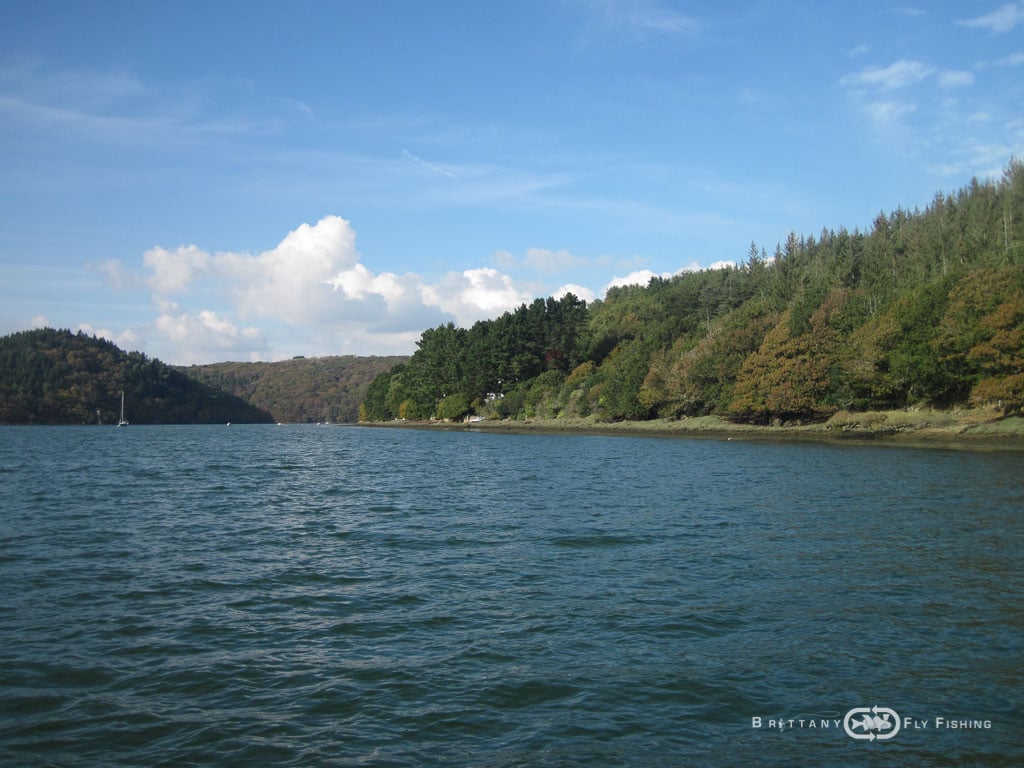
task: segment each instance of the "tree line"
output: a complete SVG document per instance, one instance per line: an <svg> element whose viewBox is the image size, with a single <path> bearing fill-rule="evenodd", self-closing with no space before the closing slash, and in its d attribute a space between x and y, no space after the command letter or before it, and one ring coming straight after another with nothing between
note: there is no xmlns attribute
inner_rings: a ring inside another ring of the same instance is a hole
<svg viewBox="0 0 1024 768"><path fill-rule="evenodd" d="M915 406L991 406L1005 413L1020 413L1024 404L1024 164L1012 159L999 180L973 181L954 194L936 194L927 208L879 213L868 231L823 229L817 237L792 234L770 254L753 242L738 266L652 279L647 286L618 286L590 305L573 296L543 299L465 329L449 324L424 331L411 358L374 378L359 411L363 420L462 418L470 414L502 418L589 416L608 421L714 414L736 421L763 423L826 419L838 410L894 409Z"/></svg>

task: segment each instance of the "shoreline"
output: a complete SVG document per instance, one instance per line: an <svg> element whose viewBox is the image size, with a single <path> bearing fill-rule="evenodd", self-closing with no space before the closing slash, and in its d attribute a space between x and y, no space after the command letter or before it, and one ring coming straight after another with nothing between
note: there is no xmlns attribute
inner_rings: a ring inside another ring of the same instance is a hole
<svg viewBox="0 0 1024 768"><path fill-rule="evenodd" d="M377 422L362 422L360 426L392 428L452 430L504 433L577 434L692 438L785 442L820 442L832 444L861 444L915 447L1024 450L1024 416L1000 417L992 411L965 410L949 411L905 411L839 412L826 422L764 426L730 422L715 416L690 417L676 420L656 419L645 421L600 422L591 418L532 419L526 420L488 420L472 422L447 422L439 420Z"/></svg>

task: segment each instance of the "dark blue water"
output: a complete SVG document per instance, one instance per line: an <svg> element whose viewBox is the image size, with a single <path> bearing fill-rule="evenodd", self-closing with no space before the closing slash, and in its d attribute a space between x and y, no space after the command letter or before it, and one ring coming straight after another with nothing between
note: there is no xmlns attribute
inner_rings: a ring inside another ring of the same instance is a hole
<svg viewBox="0 0 1024 768"><path fill-rule="evenodd" d="M115 428L2 428L0 439L0 764L15 766L643 766L733 765L1018 766L1024 757L1024 454L591 436L535 436L331 427L139 427ZM891 708L909 723L892 739L853 740L839 724L852 707Z"/></svg>

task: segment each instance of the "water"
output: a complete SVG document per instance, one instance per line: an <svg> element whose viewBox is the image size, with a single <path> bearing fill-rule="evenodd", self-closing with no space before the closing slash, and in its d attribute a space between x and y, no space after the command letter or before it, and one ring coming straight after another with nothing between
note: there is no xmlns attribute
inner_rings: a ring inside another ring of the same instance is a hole
<svg viewBox="0 0 1024 768"><path fill-rule="evenodd" d="M736 765L1017 766L1023 757L1024 632L1024 454L621 437L508 435L328 427L140 427L114 428L3 428L0 440L0 764L15 766L732 766ZM892 739L854 740L841 727L847 711L872 705L893 710L908 723ZM935 728L937 717L978 727Z"/></svg>

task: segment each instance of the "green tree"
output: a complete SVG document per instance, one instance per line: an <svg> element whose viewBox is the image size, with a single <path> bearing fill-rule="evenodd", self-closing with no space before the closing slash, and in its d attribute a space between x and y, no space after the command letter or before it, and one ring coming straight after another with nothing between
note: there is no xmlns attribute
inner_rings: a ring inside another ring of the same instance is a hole
<svg viewBox="0 0 1024 768"><path fill-rule="evenodd" d="M462 419L465 415L469 413L470 407L466 397L461 393L455 393L444 398L438 403L437 410L437 417L441 419L454 421Z"/></svg>

